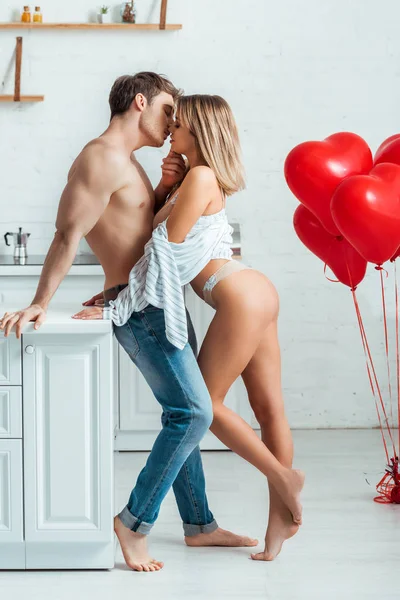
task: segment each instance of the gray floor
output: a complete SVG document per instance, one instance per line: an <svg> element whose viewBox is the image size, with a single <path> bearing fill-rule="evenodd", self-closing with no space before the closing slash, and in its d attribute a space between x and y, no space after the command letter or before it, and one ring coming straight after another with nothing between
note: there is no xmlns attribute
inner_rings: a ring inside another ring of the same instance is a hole
<svg viewBox="0 0 400 600"><path fill-rule="evenodd" d="M304 497L304 524L300 533L286 544L280 558L271 564L249 561L249 549L191 549L183 545L180 522L172 493L167 497L151 539L152 556L165 562L163 571L156 573L135 573L127 569L118 550L115 569L111 571L25 572L0 572L0 597L9 600L65 600L126 598L215 600L227 598L277 600L400 600L398 578L400 562L400 505L380 505L373 502L374 486L384 469L384 455L378 431L295 431L296 466L303 468L307 475ZM233 454L226 452L205 452L204 457L210 505L221 526L262 539L266 523L268 503L267 487L261 475ZM116 455L117 508L123 506L139 468L144 464L146 453L121 453Z"/></svg>

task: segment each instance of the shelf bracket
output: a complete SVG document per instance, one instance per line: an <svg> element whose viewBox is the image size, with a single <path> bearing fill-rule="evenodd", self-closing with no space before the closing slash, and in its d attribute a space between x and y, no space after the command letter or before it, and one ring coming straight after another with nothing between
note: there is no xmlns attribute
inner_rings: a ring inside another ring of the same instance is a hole
<svg viewBox="0 0 400 600"><path fill-rule="evenodd" d="M14 102L20 102L21 98L21 75L22 57L22 53L23 37L16 37L16 57L15 74L14 97Z"/></svg>
<svg viewBox="0 0 400 600"><path fill-rule="evenodd" d="M161 4L160 19L160 30L165 30L166 28L166 20L167 8L167 4L168 0L162 0Z"/></svg>

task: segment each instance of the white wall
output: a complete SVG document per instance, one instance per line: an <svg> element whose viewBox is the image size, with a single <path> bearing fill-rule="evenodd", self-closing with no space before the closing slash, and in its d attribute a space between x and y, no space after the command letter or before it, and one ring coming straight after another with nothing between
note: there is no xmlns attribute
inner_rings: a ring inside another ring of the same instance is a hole
<svg viewBox="0 0 400 600"><path fill-rule="evenodd" d="M349 291L324 279L321 263L304 249L293 232L291 218L297 203L285 185L282 170L285 155L296 144L307 139L319 139L344 128L364 136L374 150L383 138L398 131L399 98L400 8L396 0L379 3L374 0L319 0L274 2L267 0L234 1L230 0L169 0L168 22L184 23L182 32L50 31L24 32L23 93L46 94L45 103L27 106L0 103L0 233L22 226L31 233L30 252L45 252L53 234L56 209L70 163L85 142L104 131L108 120L107 94L115 78L121 74L151 69L166 74L187 92L219 93L231 103L239 125L247 171L248 189L230 200L229 217L241 223L245 258L250 264L268 274L279 288L282 306L280 323L285 391L291 424L300 427L375 426L377 421L367 379ZM377 275L373 270L358 292L373 346L378 355L383 355ZM53 1L41 6L46 21L83 21L96 9L96 3L88 0ZM12 76L9 65L18 31L0 30L0 84L0 93L12 93ZM168 147L162 150L143 150L138 154L155 184L158 180L160 159L168 152ZM139 0L138 21L158 20L160 0ZM0 21L11 20L16 3L1 1ZM9 252L0 238L0 253ZM393 310L390 311L390 324L393 331Z"/></svg>

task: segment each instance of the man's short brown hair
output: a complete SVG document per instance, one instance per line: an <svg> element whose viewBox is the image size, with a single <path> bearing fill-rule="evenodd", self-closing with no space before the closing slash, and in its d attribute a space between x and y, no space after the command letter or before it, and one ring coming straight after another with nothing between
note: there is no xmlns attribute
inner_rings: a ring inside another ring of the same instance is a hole
<svg viewBox="0 0 400 600"><path fill-rule="evenodd" d="M178 89L164 76L151 72L140 72L132 76L125 75L118 78L113 85L109 97L109 103L111 111L111 120L114 116L123 114L128 110L136 95L140 93L144 95L150 105L155 97L162 92L170 94L175 101L182 93L182 90Z"/></svg>

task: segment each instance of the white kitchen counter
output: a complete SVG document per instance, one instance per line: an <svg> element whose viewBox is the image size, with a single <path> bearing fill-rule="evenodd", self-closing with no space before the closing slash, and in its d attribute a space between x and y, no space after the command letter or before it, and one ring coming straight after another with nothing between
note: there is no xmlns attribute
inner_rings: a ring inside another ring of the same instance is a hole
<svg viewBox="0 0 400 600"><path fill-rule="evenodd" d="M47 319L38 330L34 330L34 323L28 323L23 329L24 334L30 333L39 334L58 333L62 334L66 333L73 334L92 334L99 333L103 334L108 332L112 333L112 324L110 320L83 320L71 319L72 315L85 308L78 303L74 304L60 304L50 305L47 315ZM4 304L0 304L0 318L7 312L13 312L24 307L20 306L11 306Z"/></svg>

